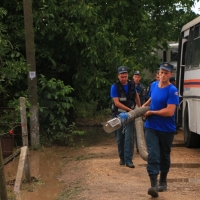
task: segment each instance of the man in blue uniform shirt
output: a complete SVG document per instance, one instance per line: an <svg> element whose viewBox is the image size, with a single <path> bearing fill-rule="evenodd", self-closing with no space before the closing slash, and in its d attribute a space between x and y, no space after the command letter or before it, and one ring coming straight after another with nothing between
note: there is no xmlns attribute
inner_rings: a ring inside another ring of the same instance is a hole
<svg viewBox="0 0 200 200"><path fill-rule="evenodd" d="M170 80L169 80L171 84L174 84L172 85L176 86L176 82L175 77L170 77Z"/></svg>
<svg viewBox="0 0 200 200"><path fill-rule="evenodd" d="M136 90L140 98L141 105L143 105L145 103L145 99L146 89L144 85L140 82L142 77L140 71L134 71L133 77L134 83L135 81Z"/></svg>
<svg viewBox="0 0 200 200"><path fill-rule="evenodd" d="M154 197L158 197L158 192L161 192L167 190L167 175L169 171L170 167L170 156L171 148L175 131L176 133L175 114L175 110L179 103L179 100L177 88L168 81L172 75L173 65L166 63L161 63L160 65L159 76L160 80L152 83L150 90L150 98L143 106L150 106L150 110L146 112L144 116L146 117L145 125L145 137L147 146L148 154L148 158L147 171L149 175L151 183L151 186L148 190L148 194ZM160 172L159 184L157 187L157 177Z"/></svg>
<svg viewBox="0 0 200 200"><path fill-rule="evenodd" d="M128 80L128 70L126 66L122 66L118 68L118 81L112 85L110 91L110 95L113 101L112 107L112 111L113 117L115 117L121 113L119 112L128 112L135 108L136 103L140 108L140 102L139 97L136 91L135 85L133 81ZM135 167L132 161L133 155L133 125L134 125L133 121L130 121L130 122L123 126L119 129L115 131L116 140L118 147L118 152L120 160L120 165L125 165L130 168L134 168Z"/></svg>
<svg viewBox="0 0 200 200"><path fill-rule="evenodd" d="M155 75L154 80L153 80L150 82L148 87L147 88L145 98L145 100L146 102L149 98L149 93L151 86L152 83L156 81L159 81L159 71L158 69Z"/></svg>

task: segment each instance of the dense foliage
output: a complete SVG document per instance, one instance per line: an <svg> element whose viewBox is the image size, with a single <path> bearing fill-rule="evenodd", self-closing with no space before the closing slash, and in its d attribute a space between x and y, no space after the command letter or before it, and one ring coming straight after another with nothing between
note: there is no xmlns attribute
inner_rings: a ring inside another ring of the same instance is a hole
<svg viewBox="0 0 200 200"><path fill-rule="evenodd" d="M97 102L97 108L100 109L108 107L109 101L109 87L116 79L116 70L118 66L125 65L129 67L130 71L148 69L151 71L155 70L159 61L156 54L154 54L155 49L167 48L167 41L177 41L181 27L187 22L196 17L191 8L194 3L194 0L135 0L112 0L108 1L102 0L97 1L85 0L81 1L71 0L41 0L39 1L33 1L32 7L33 11L33 21L35 41L37 75L43 74L43 80L50 81L63 81L63 88L67 85L74 89L72 94L64 93L67 99L73 97L78 102ZM23 1L13 0L2 0L0 3L0 65L1 69L0 76L0 91L1 99L4 99L4 107L11 100L18 97L23 92L27 90L27 68L25 64L25 52L23 6ZM49 91L39 96L39 101L46 99L50 95L55 100L55 92ZM45 87L39 83L37 87ZM63 91L59 89L58 94ZM67 112L64 117L68 117ZM57 101L63 101L61 98Z"/></svg>
<svg viewBox="0 0 200 200"><path fill-rule="evenodd" d="M70 98L70 94L73 90L74 89L69 86L65 86L62 81L59 80L57 81L53 78L48 81L46 79L42 74L39 80L39 88L38 93L40 101L40 116L39 118L42 125L41 128L41 132L43 132L47 138L53 138L53 137L58 131L65 132L66 133L68 120L67 117L69 114L69 109L73 107L73 100L71 96Z"/></svg>

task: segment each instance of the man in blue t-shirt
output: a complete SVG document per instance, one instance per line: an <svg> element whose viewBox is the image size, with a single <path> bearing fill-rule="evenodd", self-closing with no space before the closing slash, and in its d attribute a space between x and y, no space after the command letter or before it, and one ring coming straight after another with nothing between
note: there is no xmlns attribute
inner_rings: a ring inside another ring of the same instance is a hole
<svg viewBox="0 0 200 200"><path fill-rule="evenodd" d="M112 85L110 91L110 95L113 101L112 107L112 111L113 117L117 117L121 112L126 112L130 111L134 109L136 104L140 107L140 100L138 95L136 91L135 84L132 80L128 80L128 70L126 66L122 66L118 68L118 81ZM115 131L116 140L118 147L118 152L120 160L120 165L125 165L130 168L134 168L135 167L132 161L133 155L133 121L130 121L130 122L126 124L119 129Z"/></svg>
<svg viewBox="0 0 200 200"><path fill-rule="evenodd" d="M154 197L158 197L158 192L161 192L167 190L167 175L169 171L170 165L170 156L171 148L175 131L176 133L175 114L175 110L179 103L179 100L177 88L172 84L171 84L169 80L172 75L173 65L166 63L161 63L159 72L159 76L160 80L152 83L150 90L150 99L142 106L146 106L150 105L150 110L145 113L144 117L146 117L145 126L145 135L148 152L148 158L147 171L149 175L151 183L151 186L148 190L148 194ZM160 172L159 184L157 187L157 177Z"/></svg>

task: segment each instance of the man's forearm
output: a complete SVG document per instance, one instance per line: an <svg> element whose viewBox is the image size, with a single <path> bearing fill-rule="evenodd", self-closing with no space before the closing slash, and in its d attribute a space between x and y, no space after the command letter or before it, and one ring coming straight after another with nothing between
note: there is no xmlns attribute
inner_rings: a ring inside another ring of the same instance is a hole
<svg viewBox="0 0 200 200"><path fill-rule="evenodd" d="M146 101L148 102L146 102L141 106L149 106L151 101L151 98L150 98Z"/></svg>

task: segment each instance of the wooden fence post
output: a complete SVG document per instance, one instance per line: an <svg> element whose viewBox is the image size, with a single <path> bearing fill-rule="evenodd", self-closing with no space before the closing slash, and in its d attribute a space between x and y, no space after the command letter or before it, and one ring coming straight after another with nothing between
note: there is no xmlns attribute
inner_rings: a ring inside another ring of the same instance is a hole
<svg viewBox="0 0 200 200"><path fill-rule="evenodd" d="M20 190L23 174L25 170L25 172L26 178L29 183L31 180L30 170L29 166L28 151L28 147L26 146L23 147L21 147L21 151L20 156L18 167L17 174L14 187L14 191L16 192L20 192Z"/></svg>
<svg viewBox="0 0 200 200"><path fill-rule="evenodd" d="M28 146L28 134L27 125L26 110L25 98L24 97L20 97L20 114L21 118L22 134L22 138L23 146Z"/></svg>
<svg viewBox="0 0 200 200"><path fill-rule="evenodd" d="M7 194L6 185L4 171L4 166L2 153L1 140L0 142L0 199L3 200L7 200Z"/></svg>

